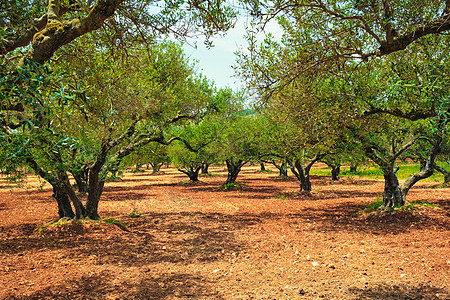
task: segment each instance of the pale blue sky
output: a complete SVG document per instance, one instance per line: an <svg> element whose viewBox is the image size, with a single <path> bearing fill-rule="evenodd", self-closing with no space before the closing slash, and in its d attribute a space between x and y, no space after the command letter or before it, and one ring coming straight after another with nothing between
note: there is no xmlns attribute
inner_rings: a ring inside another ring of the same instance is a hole
<svg viewBox="0 0 450 300"><path fill-rule="evenodd" d="M249 23L245 18L241 18L236 23L234 28L230 30L222 37L216 37L212 39L214 47L207 49L203 42L203 39L199 38L196 42L196 48L186 44L183 48L190 58L197 61L198 71L205 75L209 79L214 81L217 87L224 87L228 86L236 90L244 87L244 85L238 77L234 77L235 73L232 67L236 62L235 52L240 49L247 49L248 44L244 37L246 31L246 27ZM266 28L266 32L271 32L277 40L281 35L281 30L276 22L271 22ZM262 41L266 33L259 33L257 39ZM193 44L193 39L188 41Z"/></svg>

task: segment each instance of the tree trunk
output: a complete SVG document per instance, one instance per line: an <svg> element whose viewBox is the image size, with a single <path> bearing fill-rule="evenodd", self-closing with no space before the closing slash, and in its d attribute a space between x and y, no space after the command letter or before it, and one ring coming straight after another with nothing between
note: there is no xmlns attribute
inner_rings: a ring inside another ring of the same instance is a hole
<svg viewBox="0 0 450 300"><path fill-rule="evenodd" d="M188 176L190 181L193 182L197 182L198 180L199 173L202 167L200 166L196 167L191 167L184 169L177 169L181 172L187 175Z"/></svg>
<svg viewBox="0 0 450 300"><path fill-rule="evenodd" d="M76 182L78 189L79 192L84 194L87 193L88 193L88 179L89 169L87 168L83 168L80 170L72 171L72 175L74 178Z"/></svg>
<svg viewBox="0 0 450 300"><path fill-rule="evenodd" d="M286 161L284 161L280 164L282 165L277 165L276 161L273 160L272 163L272 165L276 167L279 171L279 177L282 178L287 178L288 176L288 166Z"/></svg>
<svg viewBox="0 0 450 300"><path fill-rule="evenodd" d="M58 203L58 214L60 219L63 218L74 219L75 215L72 209L69 198L66 192L65 193L65 189L56 184L52 184L53 189L53 193L52 195Z"/></svg>
<svg viewBox="0 0 450 300"><path fill-rule="evenodd" d="M287 178L288 176L288 167L286 161L283 161L279 169L279 177L282 178Z"/></svg>
<svg viewBox="0 0 450 300"><path fill-rule="evenodd" d="M292 160L288 159L287 161L291 170L299 181L300 185L300 191L306 191L310 192L312 189L310 178L310 171L313 165L318 161L326 157L327 153L318 153L305 165L303 158L297 159L293 162Z"/></svg>
<svg viewBox="0 0 450 300"><path fill-rule="evenodd" d="M51 184L53 189L53 196L56 200L58 205L58 214L60 218L66 217L71 219L75 217L75 215L73 211L67 194L64 185L58 177L51 173L46 171L40 167L36 161L33 157L30 156L26 158L27 164L40 176Z"/></svg>
<svg viewBox="0 0 450 300"><path fill-rule="evenodd" d="M428 153L427 159L423 165L423 167L421 162L421 169L419 172L412 175L408 177L402 185L401 190L402 194L405 199L408 192L412 187L416 183L421 180L429 177L433 175L435 167L435 160L437 156L441 150L442 136L438 134L434 137L432 146Z"/></svg>
<svg viewBox="0 0 450 300"><path fill-rule="evenodd" d="M385 182L385 186L383 194L383 206L386 208L393 208L405 205L405 200L400 188L398 180L396 175L393 170L389 172L386 171L384 175Z"/></svg>
<svg viewBox="0 0 450 300"><path fill-rule="evenodd" d="M266 171L264 163L260 163L260 169L262 172Z"/></svg>
<svg viewBox="0 0 450 300"><path fill-rule="evenodd" d="M202 164L201 173L202 174L209 174L208 171L208 167L209 169L210 164L205 162L205 163Z"/></svg>
<svg viewBox="0 0 450 300"><path fill-rule="evenodd" d="M340 164L336 164L336 165L333 164L330 166L332 170L331 171L332 179L333 181L337 181L339 180L340 168L341 167Z"/></svg>
<svg viewBox="0 0 450 300"><path fill-rule="evenodd" d="M295 163L295 165L298 171L298 175L300 175L297 177L300 183L300 191L311 191L312 189L312 184L311 184L309 171L306 170L300 165L298 159Z"/></svg>
<svg viewBox="0 0 450 300"><path fill-rule="evenodd" d="M296 160L295 163L289 162L289 165L293 174L294 174L299 181L300 187L300 191L311 191L312 187L310 180L309 171L304 168L300 160Z"/></svg>
<svg viewBox="0 0 450 300"><path fill-rule="evenodd" d="M427 162L426 160L421 158L420 160L419 158L420 167L420 171L424 170L426 167Z"/></svg>
<svg viewBox="0 0 450 300"><path fill-rule="evenodd" d="M157 164L159 163L151 163L152 169L152 174L157 174L159 173L161 168L163 164L164 163Z"/></svg>
<svg viewBox="0 0 450 300"><path fill-rule="evenodd" d="M81 219L85 218L86 214L86 211L82 203L79 199L72 187L69 181L69 179L65 171L62 171L59 175L59 177L64 187L64 189L68 196L72 202L75 209L75 215L76 219Z"/></svg>
<svg viewBox="0 0 450 300"><path fill-rule="evenodd" d="M240 160L235 161L232 159L227 159L226 162L228 172L227 177L227 179L224 185L232 184L235 183L236 180L238 175L241 170L242 166L247 162L243 162L245 161L238 159Z"/></svg>
<svg viewBox="0 0 450 300"><path fill-rule="evenodd" d="M100 218L98 214L98 206L101 194L102 194L105 180L100 180L100 172L101 166L96 164L90 169L89 180L89 191L87 200L86 205L86 216L93 220L99 220Z"/></svg>

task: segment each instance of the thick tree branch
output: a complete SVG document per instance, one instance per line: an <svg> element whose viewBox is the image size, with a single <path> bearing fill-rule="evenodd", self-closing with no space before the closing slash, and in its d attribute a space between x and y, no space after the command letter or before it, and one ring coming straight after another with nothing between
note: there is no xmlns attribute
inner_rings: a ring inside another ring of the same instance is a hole
<svg viewBox="0 0 450 300"><path fill-rule="evenodd" d="M413 121L435 117L438 115L435 111L429 110L412 110L408 112L403 111L397 108L392 109L384 108L378 108L372 107L371 109L364 112L359 118L363 118L377 114L387 114L406 119Z"/></svg>
<svg viewBox="0 0 450 300"><path fill-rule="evenodd" d="M438 19L430 23L420 26L411 32L406 33L391 41L387 40L382 42L379 48L379 52L377 52L377 56L381 56L385 55L405 49L408 45L414 42L424 36L430 34L435 34L444 32L450 29L450 14L447 13ZM446 1L447 5L449 3Z"/></svg>
<svg viewBox="0 0 450 300"><path fill-rule="evenodd" d="M47 14L45 14L39 18L35 19L33 23L29 27L25 29L25 32L21 34L17 34L16 36L8 36L7 39L0 41L0 54L3 55L8 53L18 48L24 47L28 45L32 40L34 35L38 32L44 28L47 23Z"/></svg>
<svg viewBox="0 0 450 300"><path fill-rule="evenodd" d="M407 178L400 188L403 195L405 196L415 183L423 179L430 177L434 172L434 170L440 168L436 166L435 161L437 156L441 150L441 146L443 139L441 134L436 134L433 140L432 146L429 151L425 165L419 172L412 175ZM444 127L446 126L441 126Z"/></svg>
<svg viewBox="0 0 450 300"><path fill-rule="evenodd" d="M419 138L415 137L410 140L410 141L405 144L396 152L392 154L393 158L396 159L398 157L405 151L415 144L415 143L418 139Z"/></svg>
<svg viewBox="0 0 450 300"><path fill-rule="evenodd" d="M55 51L64 45L69 43L78 37L90 32L96 30L102 26L105 20L113 15L116 9L125 0L99 0L86 17L81 19L73 19L69 21L60 22L55 19L49 19L49 21L45 27L33 36L32 47L21 61L19 64L23 65L28 61L32 61L36 63L42 64L51 58ZM52 14L56 14L55 9ZM61 13L58 9L59 15Z"/></svg>

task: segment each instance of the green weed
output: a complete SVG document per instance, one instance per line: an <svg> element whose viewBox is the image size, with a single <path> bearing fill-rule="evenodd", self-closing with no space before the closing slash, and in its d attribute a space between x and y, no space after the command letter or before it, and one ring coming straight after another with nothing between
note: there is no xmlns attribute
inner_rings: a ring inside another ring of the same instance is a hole
<svg viewBox="0 0 450 300"><path fill-rule="evenodd" d="M109 224L113 224L118 225L124 227L125 227L127 226L123 223L113 218L107 218L109 219L104 219L103 222Z"/></svg>
<svg viewBox="0 0 450 300"><path fill-rule="evenodd" d="M415 201L413 202L409 202L407 203L403 206L396 208L399 210L414 210L419 209L417 208L421 206L423 207L427 207L431 208L440 209L440 207L424 202Z"/></svg>
<svg viewBox="0 0 450 300"><path fill-rule="evenodd" d="M133 210L129 215L129 217L134 218L136 218L141 217L141 213L138 212L137 209L134 208Z"/></svg>
<svg viewBox="0 0 450 300"><path fill-rule="evenodd" d="M231 183L229 184L225 184L220 187L221 190L226 191L236 189L241 189L247 185L236 183Z"/></svg>

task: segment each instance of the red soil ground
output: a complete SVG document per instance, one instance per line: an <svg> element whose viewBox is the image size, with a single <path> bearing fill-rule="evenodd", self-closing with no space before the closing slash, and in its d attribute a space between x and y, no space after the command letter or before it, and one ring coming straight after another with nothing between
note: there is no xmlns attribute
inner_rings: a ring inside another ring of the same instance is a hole
<svg viewBox="0 0 450 300"><path fill-rule="evenodd" d="M298 185L294 179L278 180L275 173L259 173L256 168L246 167L237 180L246 186L240 190L222 191L218 188L225 179L224 168L211 169L215 176L202 177L199 184L180 184L186 177L172 169L165 169L165 175L151 176L149 172L133 174L127 173L123 181L107 183L100 207L100 214L105 219L114 218L127 226L89 221L47 226L49 220L57 218L56 205L48 185L41 191L35 188L9 191L5 181L0 178L0 299L450 299L450 234L450 205L448 189L431 187L432 183L419 183L408 195L408 201L425 201L440 208L417 206L413 209L384 213L354 213L375 200L383 188L383 182L369 179L343 179L334 183L327 177L313 177L313 194L298 193ZM134 218L130 216L133 211L141 216Z"/></svg>

